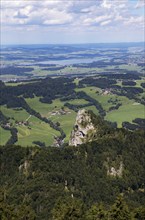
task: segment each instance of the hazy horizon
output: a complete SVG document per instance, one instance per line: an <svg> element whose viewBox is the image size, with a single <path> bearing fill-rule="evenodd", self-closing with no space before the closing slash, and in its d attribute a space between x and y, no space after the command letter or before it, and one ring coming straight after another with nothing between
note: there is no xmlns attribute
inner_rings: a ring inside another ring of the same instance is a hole
<svg viewBox="0 0 145 220"><path fill-rule="evenodd" d="M1 46L11 46L15 45L13 46L22 45L22 46L25 45L23 46L30 45L81 45L94 44L98 45L100 44L104 45L102 44L145 44L145 41L135 41L137 42L133 41L135 42L96 42L92 43L94 42L88 43L90 42L82 43L76 43L78 42L74 43L24 43L18 44L20 43L15 44L17 43L11 44L1 44Z"/></svg>

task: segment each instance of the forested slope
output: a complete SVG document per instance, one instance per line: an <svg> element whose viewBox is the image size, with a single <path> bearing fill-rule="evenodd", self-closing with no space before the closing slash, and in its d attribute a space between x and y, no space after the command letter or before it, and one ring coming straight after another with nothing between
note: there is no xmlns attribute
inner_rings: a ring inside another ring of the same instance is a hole
<svg viewBox="0 0 145 220"><path fill-rule="evenodd" d="M143 207L145 203L145 191L144 187L145 179L145 147L144 132L140 131L131 132L124 129L116 129L110 128L104 123L103 131L98 138L93 142L76 147L67 146L62 148L32 147L23 148L22 146L1 146L0 151L0 183L1 219L59 219L133 219L144 219L145 211Z"/></svg>

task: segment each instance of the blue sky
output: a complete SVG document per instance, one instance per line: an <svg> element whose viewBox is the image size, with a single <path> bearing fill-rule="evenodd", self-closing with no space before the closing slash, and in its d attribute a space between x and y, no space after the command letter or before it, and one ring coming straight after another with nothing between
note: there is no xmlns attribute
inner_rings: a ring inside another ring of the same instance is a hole
<svg viewBox="0 0 145 220"><path fill-rule="evenodd" d="M89 43L112 42L133 42L144 41L144 9L145 5L144 0L72 0L38 0L34 1L28 0L1 0L1 44L31 44L68 43Z"/></svg>

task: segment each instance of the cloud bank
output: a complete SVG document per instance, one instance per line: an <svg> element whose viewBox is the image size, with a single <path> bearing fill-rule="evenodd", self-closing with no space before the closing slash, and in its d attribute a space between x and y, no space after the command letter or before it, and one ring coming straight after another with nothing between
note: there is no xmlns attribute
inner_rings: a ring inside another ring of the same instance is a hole
<svg viewBox="0 0 145 220"><path fill-rule="evenodd" d="M111 41L133 41L139 41L143 40L144 22L144 0L93 0L89 1L85 0L42 0L31 1L29 0L1 0L1 26L2 38L10 42L10 37L5 35L11 32L11 42L15 37L20 41L24 41L24 43L28 43L32 41L34 34L38 34L35 38L35 42L41 42L41 40L48 43L66 43L70 43L82 41L95 42L100 41L104 42ZM126 36L127 32L129 36Z"/></svg>

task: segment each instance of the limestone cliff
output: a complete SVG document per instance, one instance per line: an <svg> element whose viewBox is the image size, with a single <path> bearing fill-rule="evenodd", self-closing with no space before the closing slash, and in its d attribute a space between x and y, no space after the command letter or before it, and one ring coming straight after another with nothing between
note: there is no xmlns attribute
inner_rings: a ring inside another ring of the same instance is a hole
<svg viewBox="0 0 145 220"><path fill-rule="evenodd" d="M80 110L79 110L77 115L75 124L70 138L69 145L75 146L92 141L95 138L97 129L93 123L90 112L84 109Z"/></svg>
<svg viewBox="0 0 145 220"><path fill-rule="evenodd" d="M119 166L117 170L116 168L112 166L113 167L109 167L109 169L107 171L107 175L114 177L122 177L123 171L123 162L121 161Z"/></svg>

